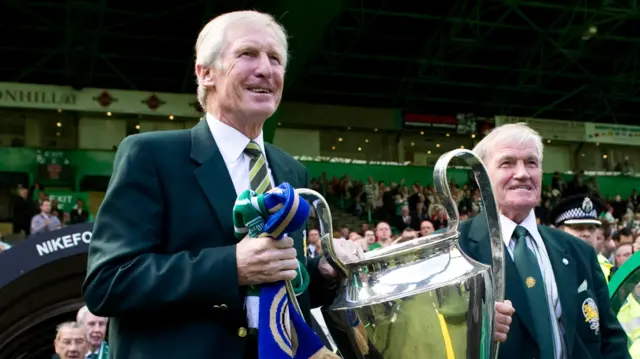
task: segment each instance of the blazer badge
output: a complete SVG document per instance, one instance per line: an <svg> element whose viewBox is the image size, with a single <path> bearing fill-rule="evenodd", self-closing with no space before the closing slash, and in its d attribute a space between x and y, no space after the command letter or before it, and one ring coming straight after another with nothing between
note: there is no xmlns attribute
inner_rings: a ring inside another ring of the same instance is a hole
<svg viewBox="0 0 640 359"><path fill-rule="evenodd" d="M582 304L582 311L585 318L585 322L588 322L590 325L590 329L592 329L596 335L599 333L599 313L597 305L593 299L589 297Z"/></svg>

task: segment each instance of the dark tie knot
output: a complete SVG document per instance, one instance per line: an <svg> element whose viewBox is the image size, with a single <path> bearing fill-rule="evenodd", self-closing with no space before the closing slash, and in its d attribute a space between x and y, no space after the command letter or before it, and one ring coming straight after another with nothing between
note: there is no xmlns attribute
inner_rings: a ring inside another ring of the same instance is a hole
<svg viewBox="0 0 640 359"><path fill-rule="evenodd" d="M244 151L244 153L245 153L252 158L256 158L262 155L262 152L260 147L256 142L252 141L250 141L248 145L246 147Z"/></svg>
<svg viewBox="0 0 640 359"><path fill-rule="evenodd" d="M528 230L524 227L519 225L515 228L513 236L516 240L525 239L528 235Z"/></svg>

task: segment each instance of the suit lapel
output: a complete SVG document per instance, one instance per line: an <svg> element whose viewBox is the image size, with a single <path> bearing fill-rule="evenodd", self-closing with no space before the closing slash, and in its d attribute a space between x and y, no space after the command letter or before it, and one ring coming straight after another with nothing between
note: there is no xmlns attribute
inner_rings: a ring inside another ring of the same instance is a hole
<svg viewBox="0 0 640 359"><path fill-rule="evenodd" d="M191 158L199 165L194 171L195 176L209 202L216 214L223 233L223 239L233 239L232 242L228 240L229 244L236 243L233 230L232 209L235 203L236 195L235 189L227 167L205 119L203 118L191 131Z"/></svg>
<svg viewBox="0 0 640 359"><path fill-rule="evenodd" d="M553 270L562 311L562 318L566 339L566 344L569 351L573 348L575 334L577 307L579 305L576 301L577 295L577 277L576 262L568 253L563 241L554 240L553 235L548 227L537 226L545 244ZM571 351L567 354L571 357Z"/></svg>
<svg viewBox="0 0 640 359"><path fill-rule="evenodd" d="M473 218L470 226L468 235L471 240L467 242L467 245L462 248L465 253L475 259L475 260L484 264L491 265L492 261L490 243L488 235L489 234L486 219L484 212L482 212Z"/></svg>
<svg viewBox="0 0 640 359"><path fill-rule="evenodd" d="M512 304L516 311L514 315L518 316L533 338L534 338L535 329L524 287L511 256L505 245L505 297L512 302ZM469 244L468 254L482 263L492 265L492 258L489 231L485 214L483 212L472 220L468 235L471 240Z"/></svg>

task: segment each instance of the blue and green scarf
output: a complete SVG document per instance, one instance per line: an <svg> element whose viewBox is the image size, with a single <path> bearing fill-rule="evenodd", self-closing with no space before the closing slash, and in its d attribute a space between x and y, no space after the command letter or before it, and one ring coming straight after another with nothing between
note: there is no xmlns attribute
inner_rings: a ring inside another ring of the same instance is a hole
<svg viewBox="0 0 640 359"><path fill-rule="evenodd" d="M340 359L337 355L325 348L322 342L305 322L298 306L295 296L305 291L309 283L309 277L305 265L299 263L298 276L291 282L276 282L249 288L248 296L259 296L258 333L258 359ZM237 197L233 212L235 235L239 241L247 235L251 238L264 237L271 237L275 240L281 240L286 233L291 233L303 228L310 213L310 205L295 192L294 188L286 182L261 195L247 189Z"/></svg>

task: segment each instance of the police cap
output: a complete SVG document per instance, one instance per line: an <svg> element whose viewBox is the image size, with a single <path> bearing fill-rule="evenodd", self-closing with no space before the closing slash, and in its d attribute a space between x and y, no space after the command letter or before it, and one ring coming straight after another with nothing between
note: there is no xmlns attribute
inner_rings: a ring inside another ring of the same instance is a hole
<svg viewBox="0 0 640 359"><path fill-rule="evenodd" d="M598 220L599 214L604 210L604 203L596 197L583 194L578 194L563 199L552 208L549 214L549 222L554 224L555 226L566 225L591 224L599 226L602 223Z"/></svg>

